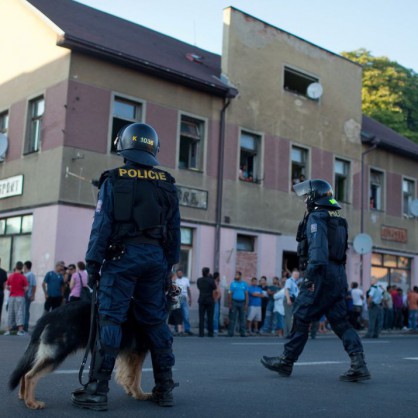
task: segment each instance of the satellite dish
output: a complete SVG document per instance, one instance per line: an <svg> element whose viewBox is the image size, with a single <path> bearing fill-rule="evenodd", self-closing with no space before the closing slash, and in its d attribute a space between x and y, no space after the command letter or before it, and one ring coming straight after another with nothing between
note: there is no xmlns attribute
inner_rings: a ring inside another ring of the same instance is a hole
<svg viewBox="0 0 418 418"><path fill-rule="evenodd" d="M6 135L1 133L0 134L0 157L4 156L7 150L8 146L8 140Z"/></svg>
<svg viewBox="0 0 418 418"><path fill-rule="evenodd" d="M314 100L318 100L322 95L323 93L323 88L321 84L317 82L314 82L309 85L307 89L307 96L312 99Z"/></svg>
<svg viewBox="0 0 418 418"><path fill-rule="evenodd" d="M410 204L410 212L416 217L418 217L418 199L414 199Z"/></svg>
<svg viewBox="0 0 418 418"><path fill-rule="evenodd" d="M366 254L371 252L372 246L373 244L372 239L369 234L363 233L357 234L353 241L353 246L355 250L358 254Z"/></svg>

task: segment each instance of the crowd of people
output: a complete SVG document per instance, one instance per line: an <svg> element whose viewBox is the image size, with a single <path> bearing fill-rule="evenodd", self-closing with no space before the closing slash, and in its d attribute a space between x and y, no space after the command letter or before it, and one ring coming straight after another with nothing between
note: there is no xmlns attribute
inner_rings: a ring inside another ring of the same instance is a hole
<svg viewBox="0 0 418 418"><path fill-rule="evenodd" d="M281 278L276 276L268 280L267 276L251 277L247 280L243 279L241 271L237 271L233 280L227 289L226 301L222 300L223 290L220 283L220 275L216 271L212 276L208 268L203 268L201 278L197 280L199 312L198 336L203 337L205 328L208 336L212 337L224 332L228 336L238 335L243 336L274 336L288 338L292 327L292 305L298 295L302 280L299 269L283 270ZM350 322L356 330L367 331L363 338L377 338L382 330L403 330L418 331L418 287L416 286L405 294L400 287L395 285L384 288L376 279L372 279L371 287L365 293L356 282L352 282L347 294L347 309ZM169 322L173 335L178 336L194 335L190 325L190 308L192 304L192 295L190 281L179 267L172 276L172 281L181 288L180 307L170 313ZM320 320L311 324L309 336L313 339L319 334L326 334L332 331L324 315ZM222 318L222 304L228 307L228 314ZM208 284L202 289L202 280L205 276Z"/></svg>
<svg viewBox="0 0 418 418"><path fill-rule="evenodd" d="M371 286L365 294L359 287L357 282L352 282L351 287L347 297L347 305L350 321L354 328L358 330L367 329L364 338L378 338L382 330L388 331L395 330L409 330L416 333L418 329L417 319L418 315L418 286L415 286L405 293L402 288L396 285L391 285L383 286L376 278L372 278Z"/></svg>
<svg viewBox="0 0 418 418"><path fill-rule="evenodd" d="M16 335L23 336L29 331L30 311L31 303L34 301L37 289L37 282L35 274L32 271L32 262L28 260L24 262L17 261L12 273L8 275L6 271L0 267L0 324L5 291L8 290L8 297L5 302L8 316L6 329L4 335L9 335L16 330ZM83 287L87 286L88 275L85 269L85 262L79 261L77 265L73 264L66 265L65 261L60 261L55 264L54 269L46 273L42 283L42 288L45 297L44 312L48 312L59 307L63 304L80 300Z"/></svg>

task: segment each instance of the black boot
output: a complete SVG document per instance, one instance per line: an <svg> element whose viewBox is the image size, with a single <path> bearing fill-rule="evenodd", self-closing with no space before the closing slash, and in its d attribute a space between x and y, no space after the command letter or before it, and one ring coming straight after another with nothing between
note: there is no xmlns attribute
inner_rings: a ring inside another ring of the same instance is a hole
<svg viewBox="0 0 418 418"><path fill-rule="evenodd" d="M279 357L269 357L265 356L260 360L264 367L268 369L279 373L280 376L287 377L291 375L293 368L294 361L290 359L283 355Z"/></svg>
<svg viewBox="0 0 418 418"><path fill-rule="evenodd" d="M339 379L343 381L354 382L367 380L371 379L371 375L367 368L366 363L364 359L364 353L355 353L350 355L351 361L351 366L348 371L341 375Z"/></svg>
<svg viewBox="0 0 418 418"><path fill-rule="evenodd" d="M88 383L82 388L76 390L72 392L72 404L80 408L84 408L99 411L106 410L108 409L107 404L108 380L102 381L92 381Z"/></svg>
<svg viewBox="0 0 418 418"><path fill-rule="evenodd" d="M172 379L172 373L171 369L167 370L159 370L157 371L154 369L155 386L152 391L152 395L151 400L156 403L160 406L165 407L170 407L175 405L172 390L180 384L174 383Z"/></svg>

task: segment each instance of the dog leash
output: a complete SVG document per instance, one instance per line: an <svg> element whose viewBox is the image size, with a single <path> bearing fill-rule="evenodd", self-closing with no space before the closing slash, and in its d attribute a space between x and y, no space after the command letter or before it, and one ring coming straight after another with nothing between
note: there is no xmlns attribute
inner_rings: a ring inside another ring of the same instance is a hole
<svg viewBox="0 0 418 418"><path fill-rule="evenodd" d="M79 375L79 383L84 387L89 383L83 383L82 375L88 358L89 352L91 352L94 346L96 340L97 332L96 326L97 322L97 310L96 306L97 292L97 284L93 284L92 295L90 314L90 328L87 346L82 362L80 366Z"/></svg>

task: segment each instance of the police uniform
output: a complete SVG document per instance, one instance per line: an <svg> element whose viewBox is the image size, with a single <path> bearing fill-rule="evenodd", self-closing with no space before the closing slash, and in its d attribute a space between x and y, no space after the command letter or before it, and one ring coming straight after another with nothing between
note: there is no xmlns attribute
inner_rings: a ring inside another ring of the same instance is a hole
<svg viewBox="0 0 418 418"><path fill-rule="evenodd" d="M298 196L305 196L308 211L298 229L297 237L298 245L299 267L305 273L300 292L294 303L293 312L293 324L290 339L284 346L284 351L281 357L269 357L265 356L260 360L266 368L277 372L283 376L288 376L292 373L293 365L298 359L307 341L311 323L319 320L325 314L335 334L342 340L345 350L351 358L351 369L340 377L341 380L349 381L368 380L370 376L365 364L362 344L358 335L348 321L346 302L347 291L348 287L345 268L348 232L346 220L341 216L339 203L333 198L333 192L331 186L324 180L308 180L293 187Z"/></svg>
<svg viewBox="0 0 418 418"><path fill-rule="evenodd" d="M87 270L90 275L97 274L101 267L101 275L97 294L100 335L92 361L89 384L82 390L73 392L73 403L78 406L99 410L107 408L108 381L114 366L122 338L121 324L127 320L128 310L132 305L137 323L151 353L155 384L154 393L170 392L173 386L171 370L175 360L172 350L172 335L167 324L168 310L166 294L167 278L172 266L178 262L180 249L180 217L178 201L174 178L168 172L127 160L129 153L124 166L106 172L101 176L99 195L86 256ZM135 129L150 126L143 124L133 124ZM131 135L129 139L137 140L137 135ZM145 135L143 141L151 141Z"/></svg>
<svg viewBox="0 0 418 418"><path fill-rule="evenodd" d="M285 346L285 356L295 362L301 353L307 340L310 323L318 320L325 314L334 332L342 339L345 349L349 355L363 350L360 339L347 320L346 299L348 285L345 270L345 266L347 243L347 222L341 215L339 210L335 210L334 204L330 203L328 207L318 207L308 214L304 221L305 225L305 234L306 244L299 242L299 247L307 248L307 266L300 293L294 304L294 322L291 335L291 339Z"/></svg>

